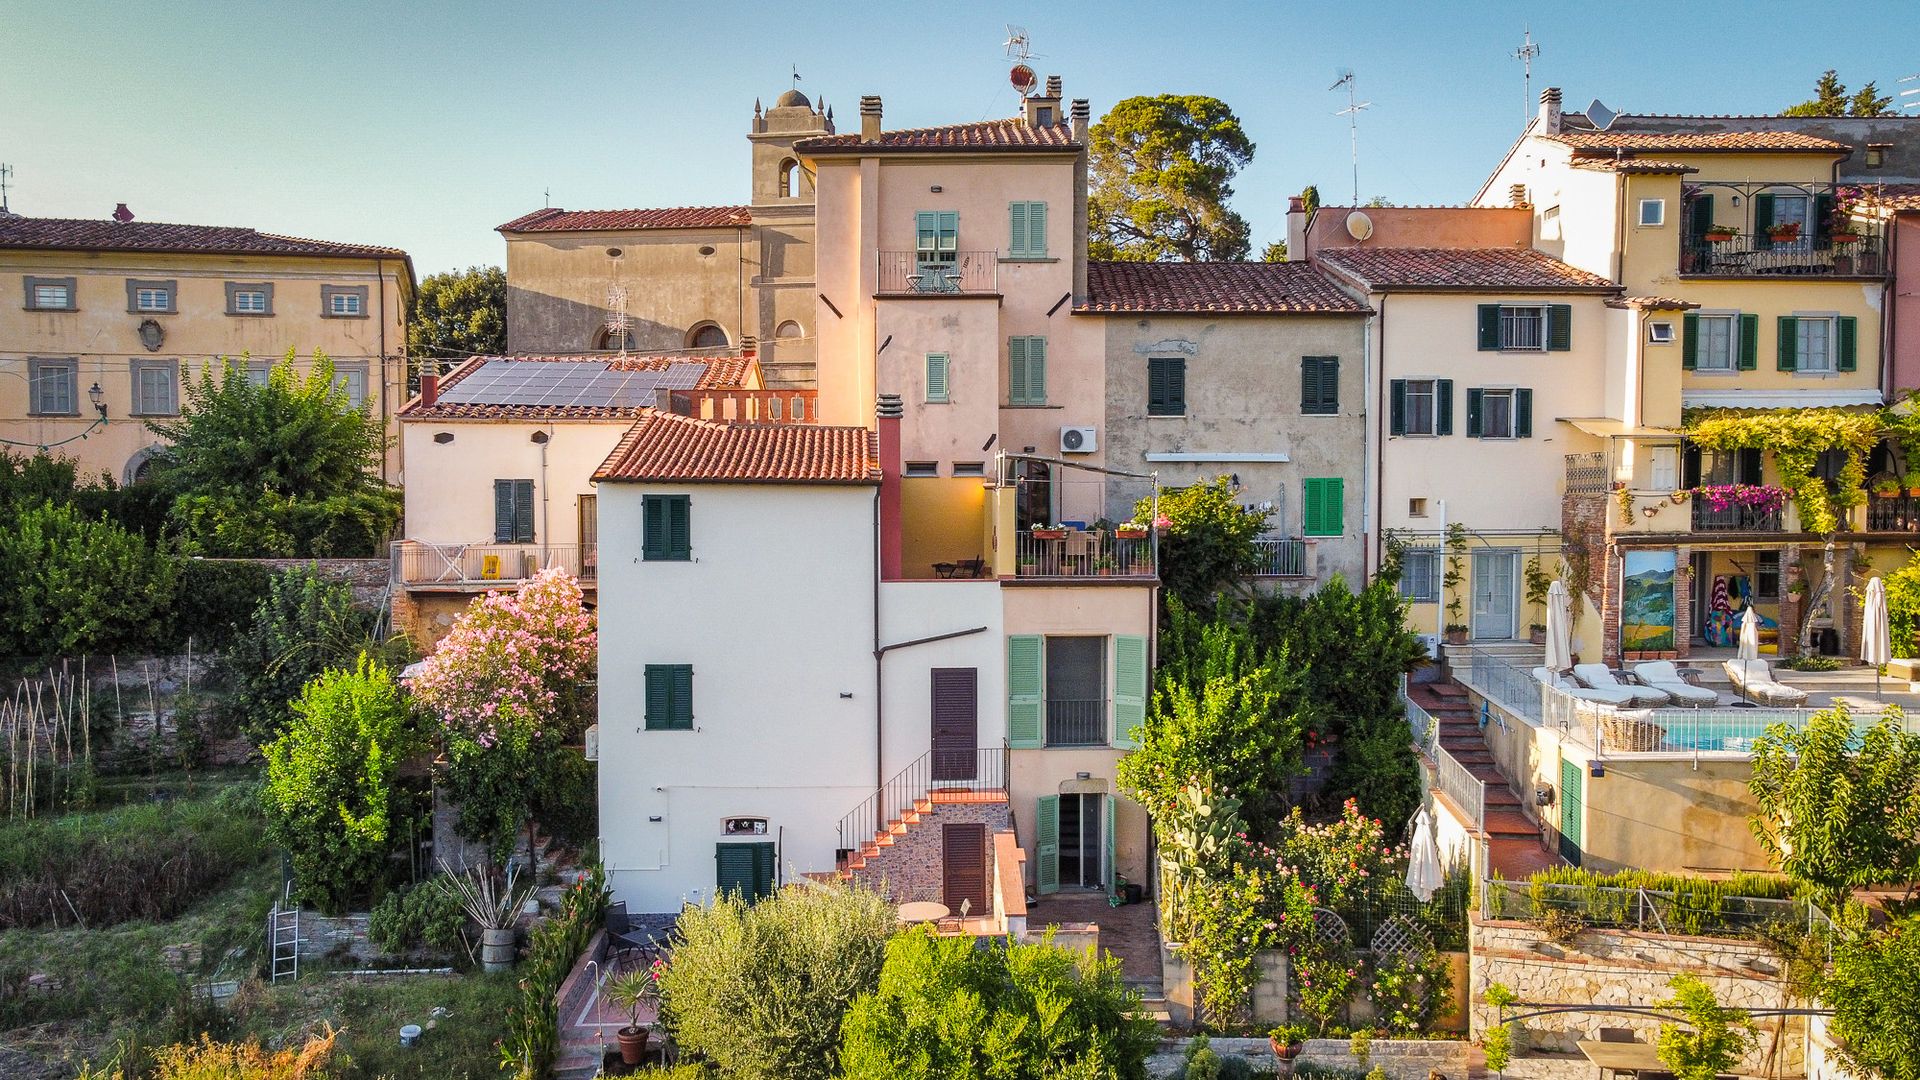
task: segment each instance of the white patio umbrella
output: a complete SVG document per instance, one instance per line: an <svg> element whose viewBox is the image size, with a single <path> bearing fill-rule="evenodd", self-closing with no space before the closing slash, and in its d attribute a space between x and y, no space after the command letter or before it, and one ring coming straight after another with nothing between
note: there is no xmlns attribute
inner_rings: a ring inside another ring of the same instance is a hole
<svg viewBox="0 0 1920 1080"><path fill-rule="evenodd" d="M1558 673L1572 667L1571 642L1570 596L1563 581L1556 579L1550 585L1546 600L1546 649L1544 663L1549 670Z"/></svg>
<svg viewBox="0 0 1920 1080"><path fill-rule="evenodd" d="M1759 659L1759 616L1756 608L1750 603L1743 613L1736 651L1736 660L1741 662ZM1745 679L1741 679L1741 699L1746 702Z"/></svg>
<svg viewBox="0 0 1920 1080"><path fill-rule="evenodd" d="M1443 873L1439 860L1430 817L1426 809L1422 808L1416 815L1414 832L1409 852L1409 864L1406 881L1411 892L1422 902L1429 901L1443 883Z"/></svg>
<svg viewBox="0 0 1920 1080"><path fill-rule="evenodd" d="M1880 667L1892 660L1886 598L1883 580L1876 575L1868 583L1865 594L1861 640L1861 660L1875 668L1876 698L1881 694Z"/></svg>

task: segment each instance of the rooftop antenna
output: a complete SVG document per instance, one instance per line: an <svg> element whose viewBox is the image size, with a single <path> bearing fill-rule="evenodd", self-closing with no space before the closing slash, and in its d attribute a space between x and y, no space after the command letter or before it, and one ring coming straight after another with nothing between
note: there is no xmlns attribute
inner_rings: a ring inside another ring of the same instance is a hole
<svg viewBox="0 0 1920 1080"><path fill-rule="evenodd" d="M630 321L627 310L628 293L624 286L616 284L608 287L607 298L608 313L607 324L608 338L615 343L619 357L624 359L628 353Z"/></svg>
<svg viewBox="0 0 1920 1080"><path fill-rule="evenodd" d="M1898 95L1902 98L1911 98L1912 100L1902 101L1901 108L1909 110L1920 110L1920 86L1900 91ZM1899 79L1899 83L1907 83L1920 82L1920 72ZM0 210L4 210L4 206L0 204Z"/></svg>
<svg viewBox="0 0 1920 1080"><path fill-rule="evenodd" d="M10 164L0 163L0 215L11 213L7 197L9 182L14 171Z"/></svg>
<svg viewBox="0 0 1920 1080"><path fill-rule="evenodd" d="M1009 77L1011 84L1022 100L1037 91L1039 85L1037 75L1028 62L1033 56L1030 50L1030 38L1025 27L1007 24L1007 40L1003 44L1007 58L1013 61Z"/></svg>
<svg viewBox="0 0 1920 1080"><path fill-rule="evenodd" d="M1531 61L1543 53L1540 44L1531 40L1530 26L1525 29L1523 44L1511 54L1512 58L1522 61L1525 81L1525 97L1523 101L1523 117L1531 119L1534 107L1531 89Z"/></svg>
<svg viewBox="0 0 1920 1080"><path fill-rule="evenodd" d="M1345 109L1337 110L1334 116L1345 115L1349 118L1353 177L1353 206L1359 206L1358 182L1357 117L1360 111L1371 106L1371 102L1355 102L1355 75L1352 69L1341 69L1336 82L1329 87L1330 91L1340 89L1343 85L1347 90L1348 104Z"/></svg>
<svg viewBox="0 0 1920 1080"><path fill-rule="evenodd" d="M546 208L551 208L550 186L543 188L543 201Z"/></svg>

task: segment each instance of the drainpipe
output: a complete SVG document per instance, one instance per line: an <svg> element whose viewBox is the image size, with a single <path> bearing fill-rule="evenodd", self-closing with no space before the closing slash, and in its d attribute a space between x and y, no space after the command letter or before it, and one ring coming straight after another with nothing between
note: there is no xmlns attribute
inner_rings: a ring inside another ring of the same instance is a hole
<svg viewBox="0 0 1920 1080"><path fill-rule="evenodd" d="M379 296L379 385L381 429L384 439L389 429L389 410L386 367L387 347L385 332L385 284L384 260L376 258L376 277L375 288ZM391 482L388 453L383 449L381 470L383 482ZM404 393L404 363L402 388Z"/></svg>
<svg viewBox="0 0 1920 1080"><path fill-rule="evenodd" d="M1368 460L1371 459L1376 477L1373 494L1375 505L1375 544L1371 545L1379 556L1384 556L1384 442L1386 437L1385 420L1388 409L1385 392L1390 384L1384 373L1385 349L1385 321L1388 293L1378 293L1377 315L1368 320L1370 325L1377 320L1380 375L1372 391L1375 399L1373 440L1375 452L1371 455L1363 454L1363 477L1368 471ZM1369 357L1368 374L1372 378L1371 352L1363 353ZM1378 564L1376 559L1365 566ZM1363 560L1369 557L1363 552Z"/></svg>

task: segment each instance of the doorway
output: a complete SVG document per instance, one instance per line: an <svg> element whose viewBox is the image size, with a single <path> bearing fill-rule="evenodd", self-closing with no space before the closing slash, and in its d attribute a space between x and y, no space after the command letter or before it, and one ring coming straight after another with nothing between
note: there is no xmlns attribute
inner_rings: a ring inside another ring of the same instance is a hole
<svg viewBox="0 0 1920 1080"><path fill-rule="evenodd" d="M989 910L987 891L987 827L980 823L948 823L942 827L942 902L953 915L979 915Z"/></svg>
<svg viewBox="0 0 1920 1080"><path fill-rule="evenodd" d="M1471 634L1475 640L1505 640L1514 637L1517 591L1517 551L1480 551L1474 553L1472 564L1472 611Z"/></svg>
<svg viewBox="0 0 1920 1080"><path fill-rule="evenodd" d="M977 668L933 668L931 672L932 696L931 719L931 775L935 782L971 781L977 778Z"/></svg>
<svg viewBox="0 0 1920 1080"><path fill-rule="evenodd" d="M1058 852L1058 878L1062 888L1105 888L1103 809L1106 797L1098 794L1065 794L1060 796L1060 818Z"/></svg>
<svg viewBox="0 0 1920 1080"><path fill-rule="evenodd" d="M1016 526L1017 531L1024 533L1037 525L1044 527L1055 521L1052 505L1051 472L1048 463L1019 458L1014 463Z"/></svg>

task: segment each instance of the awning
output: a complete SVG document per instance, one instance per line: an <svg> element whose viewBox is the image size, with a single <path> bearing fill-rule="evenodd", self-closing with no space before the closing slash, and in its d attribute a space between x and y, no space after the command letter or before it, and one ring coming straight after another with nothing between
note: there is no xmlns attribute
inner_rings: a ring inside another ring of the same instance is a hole
<svg viewBox="0 0 1920 1080"><path fill-rule="evenodd" d="M1630 425L1620 420L1609 418L1559 418L1564 422L1587 434L1599 437L1634 437L1641 438L1678 437L1681 433L1676 429L1639 425Z"/></svg>
<svg viewBox="0 0 1920 1080"><path fill-rule="evenodd" d="M1771 409L1782 408L1809 408L1883 405L1883 398L1878 388L1828 388L1810 387L1778 390L1683 390L1683 408Z"/></svg>

